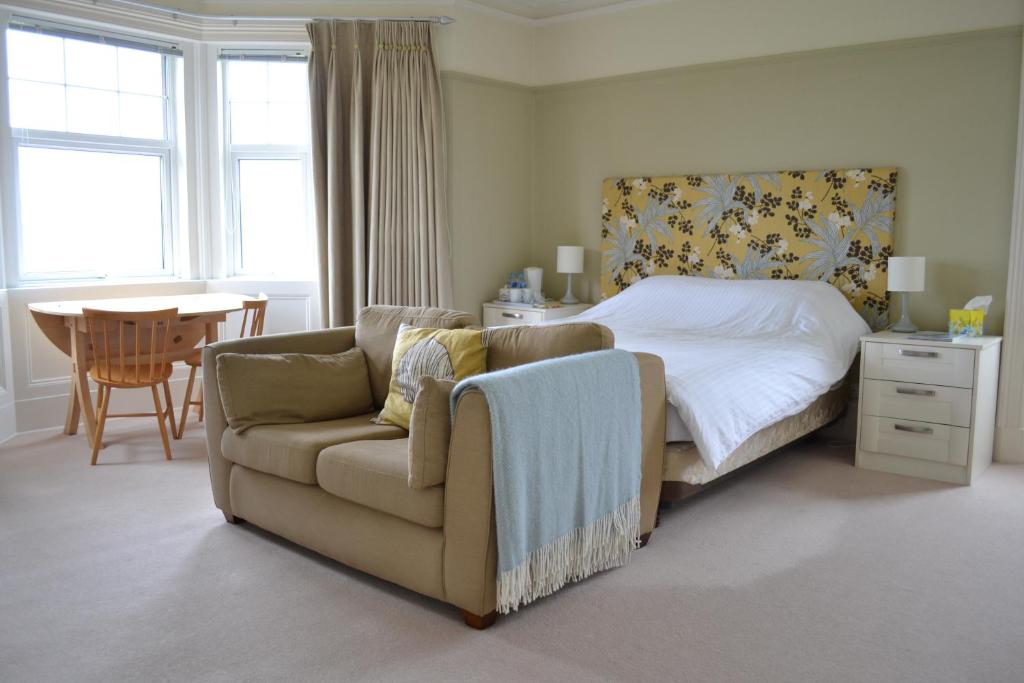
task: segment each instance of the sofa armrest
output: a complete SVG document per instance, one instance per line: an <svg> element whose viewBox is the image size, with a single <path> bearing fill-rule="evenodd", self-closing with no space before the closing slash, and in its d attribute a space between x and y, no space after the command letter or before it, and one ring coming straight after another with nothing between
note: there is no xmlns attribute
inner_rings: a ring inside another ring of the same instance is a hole
<svg viewBox="0 0 1024 683"><path fill-rule="evenodd" d="M202 355L204 415L205 431L211 482L215 504L229 520L233 518L228 487L231 462L224 458L221 449L222 434L228 427L223 411L216 375L216 358L219 353L250 353L259 354L284 353L335 354L351 349L355 344L354 327L342 327L308 332L282 334L223 341L204 347Z"/></svg>
<svg viewBox="0 0 1024 683"><path fill-rule="evenodd" d="M446 598L449 602L476 615L485 615L495 610L497 553L493 498L491 446L491 428L488 404L483 392L470 388L460 396L454 412L445 488L443 579ZM651 533L655 524L661 487L665 441L665 416L666 406L664 364L661 358L653 354L637 353L641 388L641 536Z"/></svg>
<svg viewBox="0 0 1024 683"><path fill-rule="evenodd" d="M493 498L491 446L491 429L488 403L482 392L476 389L469 389L460 396L454 410L445 486L443 581L446 601L481 617L496 609L496 579L497 553Z"/></svg>

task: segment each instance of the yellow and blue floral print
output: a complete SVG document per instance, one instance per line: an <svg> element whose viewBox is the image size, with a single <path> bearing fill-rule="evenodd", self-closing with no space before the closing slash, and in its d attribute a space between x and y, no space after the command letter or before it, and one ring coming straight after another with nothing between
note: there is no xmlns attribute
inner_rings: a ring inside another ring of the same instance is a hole
<svg viewBox="0 0 1024 683"><path fill-rule="evenodd" d="M892 255L897 173L895 167L815 171L794 171L733 175L695 175L606 179L603 185L601 298L606 298L651 275L676 274L735 279L812 279L826 281L838 287L874 330L888 326L887 259Z"/></svg>

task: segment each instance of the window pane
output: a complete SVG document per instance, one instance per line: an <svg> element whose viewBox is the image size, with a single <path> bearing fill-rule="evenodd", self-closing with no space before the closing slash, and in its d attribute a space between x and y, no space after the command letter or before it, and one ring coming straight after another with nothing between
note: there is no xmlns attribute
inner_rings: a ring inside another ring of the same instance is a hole
<svg viewBox="0 0 1024 683"><path fill-rule="evenodd" d="M307 199L304 184L305 170L303 161L292 159L271 160L259 159L243 159L238 162L240 253L240 269L246 273L272 274L293 273L308 277L311 263L306 213Z"/></svg>
<svg viewBox="0 0 1024 683"><path fill-rule="evenodd" d="M158 139L164 138L164 98L144 95L120 94L120 135L127 137Z"/></svg>
<svg viewBox="0 0 1024 683"><path fill-rule="evenodd" d="M18 152L22 253L22 272L35 276L68 272L91 271L106 275L154 274L164 271L162 216L162 165L160 156L77 151L20 146Z"/></svg>
<svg viewBox="0 0 1024 683"><path fill-rule="evenodd" d="M65 104L65 89L63 85L25 81L11 80L9 84L10 110L11 126L15 128L34 128L57 131L66 131Z"/></svg>
<svg viewBox="0 0 1024 683"><path fill-rule="evenodd" d="M152 53L118 47L118 89L122 92L159 96L163 96L163 88L162 57L157 53Z"/></svg>
<svg viewBox="0 0 1024 683"><path fill-rule="evenodd" d="M8 69L10 78L17 79L60 83L64 83L64 61L63 42L61 38L17 30L7 30Z"/></svg>
<svg viewBox="0 0 1024 683"><path fill-rule="evenodd" d="M116 92L68 86L67 91L67 129L71 132L107 135L117 135L119 130L118 121L118 101Z"/></svg>
<svg viewBox="0 0 1024 683"><path fill-rule="evenodd" d="M66 82L71 85L110 90L116 90L118 77L117 48L112 46L76 40L65 40L66 64Z"/></svg>
<svg viewBox="0 0 1024 683"><path fill-rule="evenodd" d="M232 102L262 102L267 100L267 70L265 62L257 61L232 61L227 62L228 99Z"/></svg>
<svg viewBox="0 0 1024 683"><path fill-rule="evenodd" d="M237 144L304 145L309 140L307 65L303 62L243 61L227 61L226 84L230 125L230 143Z"/></svg>
<svg viewBox="0 0 1024 683"><path fill-rule="evenodd" d="M284 102L305 102L308 96L308 65L303 62L267 62L268 74L268 100Z"/></svg>
<svg viewBox="0 0 1024 683"><path fill-rule="evenodd" d="M164 57L157 53L68 38L53 37L14 29L7 32L10 64L11 115L12 127L91 134L156 139L165 139Z"/></svg>
<svg viewBox="0 0 1024 683"><path fill-rule="evenodd" d="M231 142L235 144L260 144L266 142L267 120L267 103L234 102L229 104L230 112Z"/></svg>
<svg viewBox="0 0 1024 683"><path fill-rule="evenodd" d="M269 123L268 130L271 144L303 145L308 141L309 125L306 106L289 103L270 102L268 111Z"/></svg>

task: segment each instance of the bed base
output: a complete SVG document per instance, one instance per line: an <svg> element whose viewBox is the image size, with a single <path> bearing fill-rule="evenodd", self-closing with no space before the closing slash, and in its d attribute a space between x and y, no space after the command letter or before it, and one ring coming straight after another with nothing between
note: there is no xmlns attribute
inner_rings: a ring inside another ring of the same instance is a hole
<svg viewBox="0 0 1024 683"><path fill-rule="evenodd" d="M848 408L849 381L845 381L839 386L823 395L804 411L765 428L750 438L747 443L751 443L760 437L765 439L764 452L758 455L748 462L705 483L697 484L674 480L663 480L661 489L659 509L666 509L736 475L765 460L765 458L811 438L821 429L833 424L844 416ZM801 420L812 416L813 420L809 423ZM779 436L787 431L791 433L785 437Z"/></svg>

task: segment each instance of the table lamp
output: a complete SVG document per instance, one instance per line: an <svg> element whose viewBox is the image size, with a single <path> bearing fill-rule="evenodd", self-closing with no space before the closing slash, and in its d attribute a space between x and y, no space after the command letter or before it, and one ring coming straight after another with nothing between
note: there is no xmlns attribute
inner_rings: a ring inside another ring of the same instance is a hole
<svg viewBox="0 0 1024 683"><path fill-rule="evenodd" d="M572 275L582 273L583 271L583 264L584 250L582 246L558 246L557 251L557 272L567 274L568 276L567 289L565 294L561 300L561 303L569 305L579 303L572 291Z"/></svg>
<svg viewBox="0 0 1024 683"><path fill-rule="evenodd" d="M925 257L888 257L888 291L900 293L901 318L890 328L892 332L907 333L917 332L918 328L911 321L909 315L909 292L919 292L925 289Z"/></svg>

